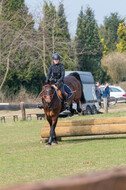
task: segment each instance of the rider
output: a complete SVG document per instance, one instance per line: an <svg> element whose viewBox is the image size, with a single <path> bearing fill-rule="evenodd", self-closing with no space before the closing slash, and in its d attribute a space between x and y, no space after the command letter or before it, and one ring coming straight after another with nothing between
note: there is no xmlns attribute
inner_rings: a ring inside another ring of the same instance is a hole
<svg viewBox="0 0 126 190"><path fill-rule="evenodd" d="M52 63L48 70L46 80L46 82L47 84L50 79L51 84L55 84L61 92L61 93L63 97L63 105L65 105L65 108L69 108L69 105L66 100L66 95L64 91L64 83L65 69L63 65L64 64L62 64L58 61L60 61L60 55L57 53L55 53L55 55L54 53L52 57L53 61L53 65Z"/></svg>

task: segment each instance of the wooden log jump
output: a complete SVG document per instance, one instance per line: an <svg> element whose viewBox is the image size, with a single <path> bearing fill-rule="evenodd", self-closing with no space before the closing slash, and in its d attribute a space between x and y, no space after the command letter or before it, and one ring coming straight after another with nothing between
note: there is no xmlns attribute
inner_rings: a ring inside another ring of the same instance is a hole
<svg viewBox="0 0 126 190"><path fill-rule="evenodd" d="M109 124L122 124L126 123L126 116L122 117L117 117L103 118L91 119L75 120L59 121L58 120L57 127L64 127L71 126L75 126L80 125L78 126L89 125L94 125ZM44 125L44 127L49 127L49 123L47 121Z"/></svg>
<svg viewBox="0 0 126 190"><path fill-rule="evenodd" d="M80 120L74 121L71 120L67 121L62 121L58 122L56 129L56 133L58 137L62 137L77 136L95 135L101 135L118 134L125 134L126 132L126 117L113 117L111 118L93 119ZM45 123L44 128L41 129L41 137L44 138L48 138L49 136L49 131L50 129L48 123Z"/></svg>

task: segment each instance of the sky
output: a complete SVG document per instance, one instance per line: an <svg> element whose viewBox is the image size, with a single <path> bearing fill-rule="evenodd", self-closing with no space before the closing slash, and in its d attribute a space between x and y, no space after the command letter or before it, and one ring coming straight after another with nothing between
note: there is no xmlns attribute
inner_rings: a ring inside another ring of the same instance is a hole
<svg viewBox="0 0 126 190"><path fill-rule="evenodd" d="M110 16L110 13L113 13L118 12L118 13L122 18L126 17L126 0L63 0L62 3L63 1L65 11L65 15L66 15L69 27L70 34L73 36L75 35L77 23L77 19L81 9L82 6L84 10L87 8L88 5L94 12L95 16L95 18L99 26L102 24L103 24L104 18L106 16ZM29 9L29 12L33 14L33 16L36 21L36 25L37 27L37 23L41 16L43 0L25 0L25 3ZM52 0L53 3L56 7L57 8L59 4L59 0Z"/></svg>

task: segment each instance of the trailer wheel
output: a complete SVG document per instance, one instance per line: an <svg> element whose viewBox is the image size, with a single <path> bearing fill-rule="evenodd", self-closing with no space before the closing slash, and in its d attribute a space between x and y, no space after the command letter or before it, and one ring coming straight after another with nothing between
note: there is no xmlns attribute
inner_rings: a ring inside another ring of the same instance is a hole
<svg viewBox="0 0 126 190"><path fill-rule="evenodd" d="M86 108L86 113L87 115L91 115L92 113L91 107L88 105Z"/></svg>
<svg viewBox="0 0 126 190"><path fill-rule="evenodd" d="M97 109L95 105L93 105L92 108L92 112L93 116L95 114L97 114Z"/></svg>

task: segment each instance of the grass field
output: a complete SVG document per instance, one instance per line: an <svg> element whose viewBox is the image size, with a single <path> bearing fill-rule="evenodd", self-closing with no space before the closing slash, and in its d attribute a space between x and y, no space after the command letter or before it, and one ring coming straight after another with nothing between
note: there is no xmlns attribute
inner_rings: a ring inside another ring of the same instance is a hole
<svg viewBox="0 0 126 190"><path fill-rule="evenodd" d="M37 120L33 119L32 121L20 121L14 122L11 120L7 120L7 122L0 124L0 187L24 182L35 182L65 177L93 171L97 171L107 169L126 166L126 136L113 136L100 138L96 137L86 137L68 138L64 138L57 146L53 146L50 148L46 148L44 144L40 144L40 137L41 129L45 121L43 120ZM106 117L115 116L122 116L126 115L126 112L115 112L117 113L102 114L87 116L76 116L68 118L67 119L81 119ZM60 119L61 120L67 120L66 119Z"/></svg>

